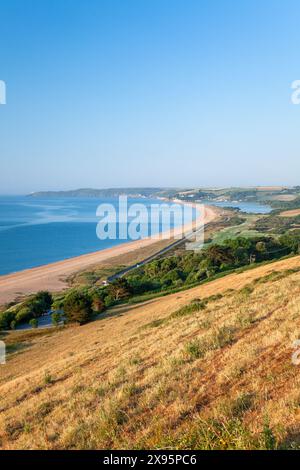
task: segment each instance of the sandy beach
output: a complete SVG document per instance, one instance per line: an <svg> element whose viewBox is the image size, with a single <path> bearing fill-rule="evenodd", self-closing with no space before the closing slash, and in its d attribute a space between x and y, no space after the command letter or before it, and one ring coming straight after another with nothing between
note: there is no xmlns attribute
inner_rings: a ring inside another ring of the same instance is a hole
<svg viewBox="0 0 300 470"><path fill-rule="evenodd" d="M57 262L26 270L6 275L0 276L0 306L17 298L17 297L30 294L40 290L59 291L68 287L67 278L74 273L94 266L108 260L124 254L133 252L140 249L154 244L158 242L159 238L146 238L140 240L124 243L115 247L83 255ZM202 206L201 204L199 214L196 220L184 227L185 232L192 231L196 226L205 225L215 220L221 212L218 208L210 206ZM173 229L171 235L170 242L181 233L182 227Z"/></svg>

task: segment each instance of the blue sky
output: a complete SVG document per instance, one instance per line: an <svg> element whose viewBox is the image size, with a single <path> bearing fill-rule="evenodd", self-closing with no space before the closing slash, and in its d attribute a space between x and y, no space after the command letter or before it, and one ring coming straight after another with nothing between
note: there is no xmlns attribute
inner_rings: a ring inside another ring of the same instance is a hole
<svg viewBox="0 0 300 470"><path fill-rule="evenodd" d="M0 0L0 78L7 84L7 104L0 107L0 193L23 193L39 190L86 187L151 186L217 186L269 184L299 184L300 165L299 146L300 106L291 105L291 83L300 77L299 45L300 41L300 2L295 0L201 0Z"/></svg>

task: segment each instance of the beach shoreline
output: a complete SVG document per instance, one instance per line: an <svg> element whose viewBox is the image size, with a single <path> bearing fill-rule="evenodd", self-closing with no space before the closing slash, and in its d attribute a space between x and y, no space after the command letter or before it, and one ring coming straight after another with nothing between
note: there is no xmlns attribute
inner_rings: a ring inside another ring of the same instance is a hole
<svg viewBox="0 0 300 470"><path fill-rule="evenodd" d="M69 287L67 281L68 277L75 273L88 268L91 268L118 256L133 252L140 249L154 244L163 239L163 233L159 237L150 237L139 240L123 243L114 247L78 256L33 268L28 269L5 275L0 276L0 305L13 301L17 298L34 293L40 290L48 290L52 292L57 292ZM174 203L182 203L188 205L192 205L197 209L201 209L197 218L184 227L184 233L191 232L198 226L204 226L216 219L222 211L218 208L213 206L204 206L200 204L183 202L175 200ZM182 233L182 227L176 227L171 230L170 243Z"/></svg>

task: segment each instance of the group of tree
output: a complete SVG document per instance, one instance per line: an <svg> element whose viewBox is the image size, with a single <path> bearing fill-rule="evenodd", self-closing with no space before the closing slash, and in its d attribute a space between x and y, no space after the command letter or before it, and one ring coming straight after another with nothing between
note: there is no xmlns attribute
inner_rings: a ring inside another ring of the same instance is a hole
<svg viewBox="0 0 300 470"><path fill-rule="evenodd" d="M0 313L0 329L14 329L18 324L27 323L33 328L38 327L38 318L42 315L49 311L52 307L54 311L51 316L52 325L57 326L63 321L70 323L76 322L81 325L87 322L96 315L102 312L109 306L111 306L130 297L134 292L125 278L118 278L108 286L104 288L96 287L91 289L79 288L70 290L66 293L59 296L54 300L49 292L42 291L31 297L21 303L11 307Z"/></svg>
<svg viewBox="0 0 300 470"><path fill-rule="evenodd" d="M108 307L127 300L136 295L169 290L196 284L224 272L256 262L279 258L290 254L300 252L300 231L293 231L285 234L278 238L264 236L253 238L240 237L227 240L221 244L212 243L199 252L192 252L164 258L157 259L136 269L126 277L118 278L105 287L88 287L74 288L58 296L54 300L49 292L41 291L16 306L11 307L0 313L0 329L14 328L21 323L30 323L33 328L38 326L38 318L52 308L56 311L52 315L52 325L58 325L62 320L62 311L64 321L77 323L81 325L87 322Z"/></svg>
<svg viewBox="0 0 300 470"><path fill-rule="evenodd" d="M278 239L271 237L265 237L247 238L241 237L226 240L223 244L211 244L200 252L196 252L158 259L139 268L127 276L127 281L134 295L139 295L146 292L157 291L162 291L174 288L179 288L186 285L192 285L210 278L220 273L254 263L283 257L292 253L298 253L300 245L300 234L294 233L290 233L282 236Z"/></svg>
<svg viewBox="0 0 300 470"><path fill-rule="evenodd" d="M31 322L32 326L36 326L38 321L37 319L48 311L51 307L53 301L52 296L49 292L45 291L41 291L36 294L30 297L21 303L11 307L4 311L0 313L0 329L14 329L17 325L22 323Z"/></svg>
<svg viewBox="0 0 300 470"><path fill-rule="evenodd" d="M68 322L75 322L81 324L88 322L94 316L104 311L108 307L116 304L129 298L133 294L133 290L128 282L125 278L117 278L117 279L104 288L82 289L72 289L65 297L62 305L65 317Z"/></svg>

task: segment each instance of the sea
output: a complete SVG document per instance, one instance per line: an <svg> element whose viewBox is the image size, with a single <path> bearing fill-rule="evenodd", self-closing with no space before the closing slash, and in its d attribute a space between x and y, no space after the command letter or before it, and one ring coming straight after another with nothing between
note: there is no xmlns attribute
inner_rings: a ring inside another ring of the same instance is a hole
<svg viewBox="0 0 300 470"><path fill-rule="evenodd" d="M119 207L117 198L40 198L25 196L0 196L0 275L7 274L31 268L112 247L129 241L130 237L119 239L99 239L97 235L97 226L99 219L96 214L97 209L100 204L111 204L116 210L118 215ZM236 203L234 207L242 206L241 209L248 212L268 212L270 208L250 203ZM157 199L129 198L127 204L141 204L149 210L151 205L160 203ZM163 230L163 225L159 223L155 231L159 232ZM196 215L195 209L191 215L191 221ZM224 202L225 206L230 204ZM148 225L148 221L143 222ZM173 226L177 224L173 221Z"/></svg>
<svg viewBox="0 0 300 470"><path fill-rule="evenodd" d="M108 204L116 209L117 219L123 209L119 208L119 198L105 198L101 199L93 198L39 198L27 196L0 196L0 275L11 273L31 268L112 247L133 239L129 235L124 234L124 224L117 224L117 238L100 239L97 235L97 224L102 218L96 215L99 205ZM162 203L156 199L134 198L128 198L128 208L135 204L142 204L150 214L150 205ZM145 228L149 229L148 233L157 233L162 231L164 227L162 222L152 227L146 218L141 224L141 233L145 234ZM197 211L193 210L186 222L193 221ZM119 239L119 227L123 226L123 238ZM176 221L171 221L171 227L176 226ZM127 226L128 226L132 219L128 219Z"/></svg>

